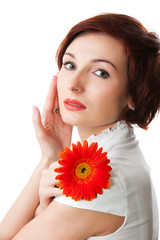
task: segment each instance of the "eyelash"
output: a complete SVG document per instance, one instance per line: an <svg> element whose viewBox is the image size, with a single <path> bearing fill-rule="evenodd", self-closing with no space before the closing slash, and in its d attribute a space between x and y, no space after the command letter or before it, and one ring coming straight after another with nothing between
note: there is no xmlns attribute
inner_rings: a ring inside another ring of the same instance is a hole
<svg viewBox="0 0 160 240"><path fill-rule="evenodd" d="M108 72L106 70L102 69L98 69L93 73L97 76L103 78L109 78L110 76ZM104 76L100 76L94 73L98 72L98 71L106 75Z"/></svg>
<svg viewBox="0 0 160 240"><path fill-rule="evenodd" d="M63 65L65 68L65 69L69 70L73 70L73 69L71 69L67 68L67 65L70 64L75 67L74 68L75 71L76 67L73 63L68 61L68 62L63 63Z"/></svg>
<svg viewBox="0 0 160 240"><path fill-rule="evenodd" d="M97 76L101 78L109 78L110 76L108 72L106 70L102 69L98 68L100 69L98 69L94 72L93 73ZM68 61L62 64L66 70L70 70L69 71L77 69L76 68L76 66L74 65L75 64L69 61ZM102 73L103 74L105 74L105 76L101 76L95 73L97 72L98 72L98 71ZM69 64L73 66L73 68L69 69L71 68L67 68L68 63Z"/></svg>

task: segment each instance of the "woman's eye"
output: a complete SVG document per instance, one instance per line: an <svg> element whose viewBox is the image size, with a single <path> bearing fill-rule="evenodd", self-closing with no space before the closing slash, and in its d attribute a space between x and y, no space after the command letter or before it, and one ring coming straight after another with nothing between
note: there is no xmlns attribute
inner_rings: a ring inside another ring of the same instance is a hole
<svg viewBox="0 0 160 240"><path fill-rule="evenodd" d="M108 72L102 69L98 69L98 70L94 72L98 77L105 78L109 78L110 76Z"/></svg>
<svg viewBox="0 0 160 240"><path fill-rule="evenodd" d="M69 62L67 62L63 64L65 68L66 69L71 70L75 70L76 68L76 67L73 63Z"/></svg>

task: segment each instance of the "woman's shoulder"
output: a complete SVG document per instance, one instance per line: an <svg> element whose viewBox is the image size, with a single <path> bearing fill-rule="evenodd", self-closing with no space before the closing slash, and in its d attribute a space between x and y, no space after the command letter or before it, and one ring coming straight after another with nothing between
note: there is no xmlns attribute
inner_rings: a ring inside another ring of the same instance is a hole
<svg viewBox="0 0 160 240"><path fill-rule="evenodd" d="M138 143L134 134L134 130L127 125L123 123L114 128L112 131L108 130L102 132L100 135L96 136L92 135L89 139L89 143L94 142L98 142L98 146L103 148L103 152L107 152L110 162L109 164L112 168L110 181L110 185L108 189L104 189L101 195L97 193L97 197L91 201L79 200L81 201L76 201L71 198L64 195L55 198L54 200L56 201L73 207L91 210L106 213L108 213L120 216L125 216L126 222L123 228L125 231L125 226L128 226L131 224L135 224L137 230L138 229L137 220L137 216L139 219L139 221L143 222L143 228L150 227L146 223L150 224L150 214L153 209L157 209L155 201L154 191L151 180L150 175L150 171L149 167L144 158Z"/></svg>
<svg viewBox="0 0 160 240"><path fill-rule="evenodd" d="M107 151L108 153L116 149L122 148L121 149L125 150L129 147L133 147L132 148L138 145L138 142L134 133L134 128L129 126L125 121L120 121L116 123L112 129L107 128L103 130L100 134L96 135L91 135L87 140L90 145L92 142L96 142L98 143L98 147L102 147L103 149L103 151Z"/></svg>
<svg viewBox="0 0 160 240"><path fill-rule="evenodd" d="M98 194L96 198L91 201L87 201L83 200L77 202L70 197L66 197L65 195L61 196L55 198L55 201L71 206L86 209L109 213L121 216L126 216L127 212L127 197L126 199L127 193L126 182L128 181L127 176L129 176L128 171L132 171L132 167L128 168L130 159L131 154L127 153L128 149L132 149L133 151L133 146L128 147L128 144L136 146L134 134L133 129L128 126L124 121L117 123L111 130L109 129L102 131L102 133L96 136L92 135L87 139L89 144L93 142L98 142L98 147L102 147L102 151L107 153L108 157L110 160L109 164L112 168L110 182L110 187L107 189L103 189L103 193L100 195Z"/></svg>

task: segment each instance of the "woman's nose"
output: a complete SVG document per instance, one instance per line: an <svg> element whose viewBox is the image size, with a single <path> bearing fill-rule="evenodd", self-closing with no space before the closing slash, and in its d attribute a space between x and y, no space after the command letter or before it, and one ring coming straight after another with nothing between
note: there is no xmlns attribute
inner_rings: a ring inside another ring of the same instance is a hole
<svg viewBox="0 0 160 240"><path fill-rule="evenodd" d="M82 76L79 75L81 74L77 74L73 76L72 76L69 81L68 84L68 88L70 91L74 91L75 92L80 93L84 91L84 81L82 80Z"/></svg>

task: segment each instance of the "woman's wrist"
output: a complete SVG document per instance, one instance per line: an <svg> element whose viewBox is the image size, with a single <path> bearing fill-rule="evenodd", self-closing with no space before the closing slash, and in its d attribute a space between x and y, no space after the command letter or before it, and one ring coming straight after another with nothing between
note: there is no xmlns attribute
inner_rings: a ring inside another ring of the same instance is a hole
<svg viewBox="0 0 160 240"><path fill-rule="evenodd" d="M45 209L40 206L42 205L38 205L37 209L36 209L34 217L39 216L37 215L41 214L44 210Z"/></svg>
<svg viewBox="0 0 160 240"><path fill-rule="evenodd" d="M34 217L38 216L40 214L48 207L49 203L48 204L44 204L40 203L37 208L35 212L35 216Z"/></svg>
<svg viewBox="0 0 160 240"><path fill-rule="evenodd" d="M58 161L58 157L56 157L50 158L42 154L40 160L40 165L44 167L42 168L48 168L49 167L51 163Z"/></svg>

